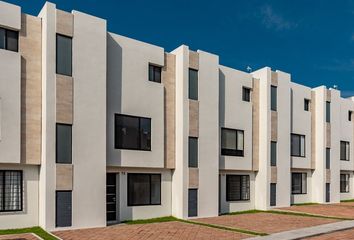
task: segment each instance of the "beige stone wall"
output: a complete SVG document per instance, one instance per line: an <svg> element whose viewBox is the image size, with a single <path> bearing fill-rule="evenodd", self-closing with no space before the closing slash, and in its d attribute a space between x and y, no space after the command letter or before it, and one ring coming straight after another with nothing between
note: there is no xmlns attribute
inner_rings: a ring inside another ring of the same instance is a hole
<svg viewBox="0 0 354 240"><path fill-rule="evenodd" d="M71 77L57 74L56 79L56 122L59 123L72 124L73 122L73 78Z"/></svg>
<svg viewBox="0 0 354 240"><path fill-rule="evenodd" d="M331 183L331 170L330 169L326 169L326 183Z"/></svg>
<svg viewBox="0 0 354 240"><path fill-rule="evenodd" d="M73 165L69 164L56 164L56 190L72 190L73 188Z"/></svg>
<svg viewBox="0 0 354 240"><path fill-rule="evenodd" d="M326 123L326 148L331 148L331 124L327 122Z"/></svg>
<svg viewBox="0 0 354 240"><path fill-rule="evenodd" d="M252 168L254 171L258 171L259 167L259 113L260 115L259 108L259 79L257 79L253 78L253 85L251 101L252 101L252 157L253 155L252 164Z"/></svg>
<svg viewBox="0 0 354 240"><path fill-rule="evenodd" d="M271 141L273 141L277 142L278 136L278 112L274 111L271 111Z"/></svg>
<svg viewBox="0 0 354 240"><path fill-rule="evenodd" d="M68 36L73 37L73 30L74 18L72 14L61 10L56 10L56 32L60 34Z"/></svg>
<svg viewBox="0 0 354 240"><path fill-rule="evenodd" d="M271 183L277 183L277 167L273 166L271 168Z"/></svg>
<svg viewBox="0 0 354 240"><path fill-rule="evenodd" d="M271 74L271 85L276 86L278 86L278 76L277 72L272 71Z"/></svg>
<svg viewBox="0 0 354 240"><path fill-rule="evenodd" d="M174 169L175 167L175 55L167 53L165 53L165 61L164 66L162 70L162 83L164 86L164 123L165 127L164 138L164 150L165 168Z"/></svg>
<svg viewBox="0 0 354 240"><path fill-rule="evenodd" d="M199 135L199 102L195 100L189 100L189 136L194 137L198 137Z"/></svg>
<svg viewBox="0 0 354 240"><path fill-rule="evenodd" d="M41 160L41 86L42 82L41 81L41 38L41 19L30 15L22 14L21 17L21 30L19 36L19 51L21 54L21 163L28 164L40 164Z"/></svg>
<svg viewBox="0 0 354 240"><path fill-rule="evenodd" d="M199 169L197 168L189 168L189 188L198 188L199 186Z"/></svg>
<svg viewBox="0 0 354 240"><path fill-rule="evenodd" d="M193 51L189 51L189 68L191 68L197 70L199 69L199 56L198 52Z"/></svg>

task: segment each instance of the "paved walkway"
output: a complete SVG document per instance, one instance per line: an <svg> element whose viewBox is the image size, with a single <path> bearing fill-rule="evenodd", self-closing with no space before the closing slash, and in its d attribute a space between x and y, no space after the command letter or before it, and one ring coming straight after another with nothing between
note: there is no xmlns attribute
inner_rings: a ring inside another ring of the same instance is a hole
<svg viewBox="0 0 354 240"><path fill-rule="evenodd" d="M20 234L6 235L2 235L0 236L0 240L37 240L41 238L37 238L34 234L28 233L24 234Z"/></svg>
<svg viewBox="0 0 354 240"><path fill-rule="evenodd" d="M301 239L318 235L326 233L331 233L336 231L347 230L353 228L354 228L354 221L341 221L343 222L338 222L327 224L311 227L299 229L288 231L272 234L267 236L261 237L250 238L249 240L290 240ZM317 239L322 239L320 235Z"/></svg>
<svg viewBox="0 0 354 240"><path fill-rule="evenodd" d="M354 219L354 204L351 202L348 203L332 204L304 205L298 206L293 206L285 208L280 208L280 210L292 211L319 215L337 217Z"/></svg>

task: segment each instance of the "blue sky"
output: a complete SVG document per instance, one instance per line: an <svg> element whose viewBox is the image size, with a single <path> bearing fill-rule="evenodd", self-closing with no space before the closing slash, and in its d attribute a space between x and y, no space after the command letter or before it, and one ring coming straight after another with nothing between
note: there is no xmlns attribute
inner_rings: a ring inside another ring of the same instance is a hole
<svg viewBox="0 0 354 240"><path fill-rule="evenodd" d="M344 96L354 95L354 0L342 0L338 1L328 0L299 0L295 1L285 0L264 1L252 0L243 1L233 0L208 1L204 0L155 0L151 1L135 0L109 0L105 1L91 0L80 1L76 0L52 0L57 4L57 8L69 11L74 9L107 19L109 31L164 47L168 52L185 43L193 50L199 49L219 55L221 64L245 71L248 64L254 70L265 66L291 73L293 81L313 87L321 85L333 86L338 85ZM45 1L30 0L9 0L7 1L22 6L22 11L30 14L37 15Z"/></svg>

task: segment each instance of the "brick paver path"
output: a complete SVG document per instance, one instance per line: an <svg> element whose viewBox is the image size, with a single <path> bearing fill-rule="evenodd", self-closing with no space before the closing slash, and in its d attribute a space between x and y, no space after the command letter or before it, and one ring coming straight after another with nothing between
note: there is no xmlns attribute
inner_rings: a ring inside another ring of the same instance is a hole
<svg viewBox="0 0 354 240"><path fill-rule="evenodd" d="M299 212L328 216L341 217L354 219L354 203L350 202L347 203L333 204L305 205L301 206L293 206L286 208L280 208L283 210L289 210Z"/></svg>
<svg viewBox="0 0 354 240"><path fill-rule="evenodd" d="M40 239L31 234L15 234L13 235L2 235L0 236L0 240L36 240Z"/></svg>
<svg viewBox="0 0 354 240"><path fill-rule="evenodd" d="M252 214L228 215L222 216L209 218L197 219L195 221L206 223L249 230L256 232L273 233L285 231L319 225L334 222L336 222L336 220L320 218L308 217L289 215L266 213L250 213Z"/></svg>
<svg viewBox="0 0 354 240"><path fill-rule="evenodd" d="M177 240L181 239L186 240L212 240L216 239L235 240L251 237L247 235L235 232L206 227L198 225L179 222L165 222L163 223L140 224L132 225L118 225L101 228L84 229L63 231L54 232L54 234L65 240L108 240L141 240L145 239L158 240Z"/></svg>
<svg viewBox="0 0 354 240"><path fill-rule="evenodd" d="M327 234L317 236L308 238L305 239L307 240L336 240L345 239L347 240L354 239L354 229L349 229L351 230L347 230L335 232Z"/></svg>

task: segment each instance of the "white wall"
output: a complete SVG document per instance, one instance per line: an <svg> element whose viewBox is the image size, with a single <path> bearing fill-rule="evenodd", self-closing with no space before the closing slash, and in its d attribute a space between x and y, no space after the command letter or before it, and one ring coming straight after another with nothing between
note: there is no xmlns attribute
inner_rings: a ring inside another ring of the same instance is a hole
<svg viewBox="0 0 354 240"><path fill-rule="evenodd" d="M38 214L39 208L38 204L39 188L39 170L38 166L34 166L14 164L0 164L0 170L23 170L23 211L15 212L6 212L0 213L0 229L21 228L27 227L38 226Z"/></svg>
<svg viewBox="0 0 354 240"><path fill-rule="evenodd" d="M340 141L348 141L350 145L349 144L350 148L349 161L340 161L340 170L343 170L354 171L354 146L353 137L354 131L353 126L354 114L352 114L352 121L348 121L348 112L350 111L354 112L354 104L352 100L348 99L340 98Z"/></svg>
<svg viewBox="0 0 354 240"><path fill-rule="evenodd" d="M0 1L0 26L10 29L19 30L21 29L21 7L9 3L3 2L5 1Z"/></svg>
<svg viewBox="0 0 354 240"><path fill-rule="evenodd" d="M253 75L226 67L220 65L219 83L220 81L219 94L220 92L219 101L219 107L220 105L219 114L220 126L228 128L244 130L244 157L232 156L220 156L220 169L248 170L252 170L252 102L246 102L242 100L242 89L245 87L252 89L252 76ZM252 91L251 96L252 98Z"/></svg>

